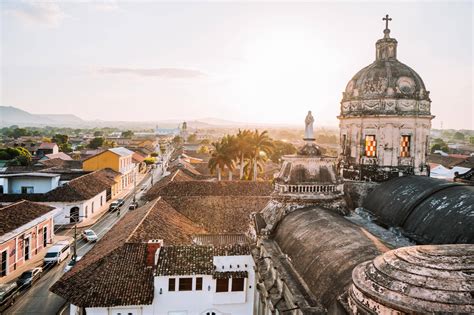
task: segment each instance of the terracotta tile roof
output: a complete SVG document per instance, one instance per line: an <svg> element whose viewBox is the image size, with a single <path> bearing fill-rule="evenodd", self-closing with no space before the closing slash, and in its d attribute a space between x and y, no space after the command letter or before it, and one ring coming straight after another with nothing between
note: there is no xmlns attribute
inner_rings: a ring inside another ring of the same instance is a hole
<svg viewBox="0 0 474 315"><path fill-rule="evenodd" d="M138 153L136 152L134 152L132 156L133 161L136 162L140 163L144 161L145 159L145 157L144 157Z"/></svg>
<svg viewBox="0 0 474 315"><path fill-rule="evenodd" d="M182 245L178 246L165 246L160 249L158 261L155 274L159 276L197 275L213 275L216 268L213 263L213 256L220 256L250 255L250 247L247 245L210 246L191 245Z"/></svg>
<svg viewBox="0 0 474 315"><path fill-rule="evenodd" d="M240 244L242 245L249 244L249 240L245 234L237 233L225 233L221 234L198 234L193 236L193 242L197 245L205 245L222 246L236 244Z"/></svg>
<svg viewBox="0 0 474 315"><path fill-rule="evenodd" d="M207 233L204 229L171 207L168 203L163 200L158 200L148 213L146 215L141 223L128 239L129 242L141 242L153 239L163 239L165 244L173 245L174 244L192 244L192 234Z"/></svg>
<svg viewBox="0 0 474 315"><path fill-rule="evenodd" d="M467 160L465 158L449 156L443 156L436 154L430 154L429 156L428 154L427 162L430 163L434 163L442 165L445 167L450 168L457 166Z"/></svg>
<svg viewBox="0 0 474 315"><path fill-rule="evenodd" d="M249 197L233 196L163 196L164 200L168 202L171 206L194 222L202 226L210 233L241 233L248 234L253 223L252 214L261 211L270 199L270 197L264 196L253 196Z"/></svg>
<svg viewBox="0 0 474 315"><path fill-rule="evenodd" d="M154 292L153 273L152 268L146 268L146 243L125 243L110 252L106 255L88 264L87 267L77 271L66 281L64 276L51 287L51 291L63 297L76 306L85 307L107 307L133 305L152 305ZM74 271L87 255L71 270L66 275Z"/></svg>
<svg viewBox="0 0 474 315"><path fill-rule="evenodd" d="M63 297L73 304L84 307L106 307L122 305L136 305L151 304L153 299L153 279L152 268L146 268L146 242L151 239L163 239L166 244L191 244L193 233L204 233L206 231L175 210L164 201L157 199L133 211L127 213L76 265L76 266L51 287L51 291Z"/></svg>
<svg viewBox="0 0 474 315"><path fill-rule="evenodd" d="M220 279L239 278L248 278L248 272L246 271L233 271L217 272L217 271L213 273L213 279Z"/></svg>
<svg viewBox="0 0 474 315"><path fill-rule="evenodd" d="M82 169L82 161L72 160L66 160L59 158L52 158L54 159L40 160L39 163L47 167L59 167L63 169Z"/></svg>
<svg viewBox="0 0 474 315"><path fill-rule="evenodd" d="M46 154L45 156L49 159L54 159L58 158L64 160L72 160L72 158L70 156L63 152L59 152L55 154Z"/></svg>
<svg viewBox="0 0 474 315"><path fill-rule="evenodd" d="M49 212L53 211L56 208L24 200L19 202L0 208L0 235L3 235L16 229Z"/></svg>
<svg viewBox="0 0 474 315"><path fill-rule="evenodd" d="M52 143L44 142L43 143L42 142L38 148L39 149L52 149L56 146L58 145L56 143Z"/></svg>
<svg viewBox="0 0 474 315"><path fill-rule="evenodd" d="M206 181L187 181L183 182L171 182L157 190L152 188L145 196L149 201L159 196L229 196L270 196L272 189L272 184L268 182L229 181L212 182Z"/></svg>

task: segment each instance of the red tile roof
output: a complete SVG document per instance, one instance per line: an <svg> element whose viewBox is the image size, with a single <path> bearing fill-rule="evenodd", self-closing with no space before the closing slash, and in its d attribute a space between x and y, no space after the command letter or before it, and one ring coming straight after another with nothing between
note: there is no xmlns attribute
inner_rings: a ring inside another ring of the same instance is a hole
<svg viewBox="0 0 474 315"><path fill-rule="evenodd" d="M54 210L56 208L24 200L19 202L0 208L0 236L12 231L32 221L37 218L42 216Z"/></svg>

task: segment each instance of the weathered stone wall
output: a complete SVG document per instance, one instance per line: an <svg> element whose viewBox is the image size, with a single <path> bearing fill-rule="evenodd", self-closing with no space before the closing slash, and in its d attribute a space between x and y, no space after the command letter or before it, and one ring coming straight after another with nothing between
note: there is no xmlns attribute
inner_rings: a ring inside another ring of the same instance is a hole
<svg viewBox="0 0 474 315"><path fill-rule="evenodd" d="M359 207L361 207L366 196L376 188L379 184L374 182L352 181L348 181L344 183L344 198L346 202L348 209L353 210Z"/></svg>

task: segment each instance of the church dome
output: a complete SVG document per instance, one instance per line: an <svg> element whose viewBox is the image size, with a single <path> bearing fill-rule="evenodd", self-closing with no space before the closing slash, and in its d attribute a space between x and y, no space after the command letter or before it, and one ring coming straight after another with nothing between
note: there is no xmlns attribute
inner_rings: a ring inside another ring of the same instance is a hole
<svg viewBox="0 0 474 315"><path fill-rule="evenodd" d="M376 42L376 59L373 63L359 71L348 83L344 92L341 104L341 116L378 115L418 114L426 115L430 115L430 102L429 93L426 89L423 80L413 69L397 60L397 40L389 37L390 31L387 27L384 31L384 37Z"/></svg>

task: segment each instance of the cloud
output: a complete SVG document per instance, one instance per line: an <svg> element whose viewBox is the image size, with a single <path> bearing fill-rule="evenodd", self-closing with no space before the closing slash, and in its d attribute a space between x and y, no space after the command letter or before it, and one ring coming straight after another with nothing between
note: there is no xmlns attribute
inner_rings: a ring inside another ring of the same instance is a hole
<svg viewBox="0 0 474 315"><path fill-rule="evenodd" d="M195 78L205 76L205 73L197 70L178 68L134 68L112 67L100 68L99 73L108 74L131 74L140 76L151 77L159 77L175 79L184 78Z"/></svg>
<svg viewBox="0 0 474 315"><path fill-rule="evenodd" d="M61 22L66 16L66 15L57 3L53 2L29 1L18 1L6 8L6 11L16 17L28 23L35 24L40 24L53 27L58 26Z"/></svg>

